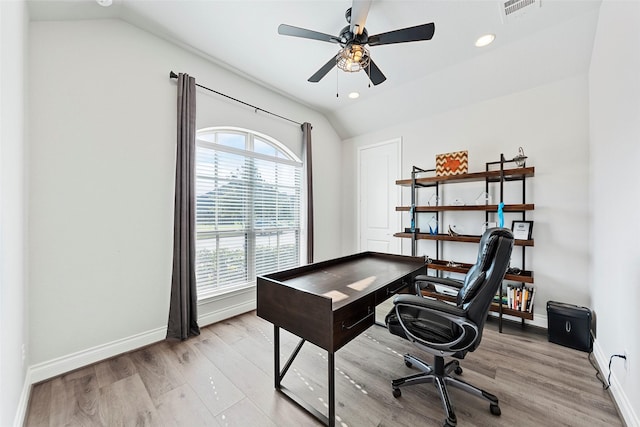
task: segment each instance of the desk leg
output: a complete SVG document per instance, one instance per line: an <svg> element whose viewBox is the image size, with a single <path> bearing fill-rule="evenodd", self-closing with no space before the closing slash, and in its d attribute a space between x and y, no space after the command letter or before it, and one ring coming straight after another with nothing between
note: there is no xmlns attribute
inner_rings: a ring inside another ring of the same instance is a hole
<svg viewBox="0 0 640 427"><path fill-rule="evenodd" d="M335 427L335 361L333 352L328 352L328 385L329 389L328 402L329 407L328 410L328 427Z"/></svg>
<svg viewBox="0 0 640 427"><path fill-rule="evenodd" d="M275 389L280 391L281 387L280 362L280 328L274 324L274 369Z"/></svg>
<svg viewBox="0 0 640 427"><path fill-rule="evenodd" d="M296 396L281 383L289 368L305 342L302 338L281 370L280 363L280 328L274 325L274 383L275 389L281 392L324 424L330 427L335 427L335 358L333 352L328 352L328 418L323 414Z"/></svg>

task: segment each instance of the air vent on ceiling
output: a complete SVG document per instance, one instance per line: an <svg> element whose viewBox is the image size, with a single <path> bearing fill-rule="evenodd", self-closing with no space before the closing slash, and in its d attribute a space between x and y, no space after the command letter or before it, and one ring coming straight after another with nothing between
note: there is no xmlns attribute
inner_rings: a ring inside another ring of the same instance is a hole
<svg viewBox="0 0 640 427"><path fill-rule="evenodd" d="M508 0L506 1L500 1L500 12L503 23L511 22L512 20L517 19L525 15L530 11L541 7L541 0Z"/></svg>

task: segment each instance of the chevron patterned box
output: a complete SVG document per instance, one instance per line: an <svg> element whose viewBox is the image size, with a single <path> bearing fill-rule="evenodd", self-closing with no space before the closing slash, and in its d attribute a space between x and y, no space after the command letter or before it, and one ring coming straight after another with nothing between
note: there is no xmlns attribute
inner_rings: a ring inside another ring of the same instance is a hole
<svg viewBox="0 0 640 427"><path fill-rule="evenodd" d="M468 173L468 152L466 151L460 151L436 155L436 176L446 176L464 174Z"/></svg>

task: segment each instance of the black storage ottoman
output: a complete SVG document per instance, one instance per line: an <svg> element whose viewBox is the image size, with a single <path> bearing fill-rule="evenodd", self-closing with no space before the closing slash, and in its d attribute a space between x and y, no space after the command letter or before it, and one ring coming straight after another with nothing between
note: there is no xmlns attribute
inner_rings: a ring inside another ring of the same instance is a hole
<svg viewBox="0 0 640 427"><path fill-rule="evenodd" d="M591 310L589 308L553 301L547 301L547 307L548 329L548 337L549 341L567 347L587 352L591 352L593 348L593 338L591 332L595 327Z"/></svg>

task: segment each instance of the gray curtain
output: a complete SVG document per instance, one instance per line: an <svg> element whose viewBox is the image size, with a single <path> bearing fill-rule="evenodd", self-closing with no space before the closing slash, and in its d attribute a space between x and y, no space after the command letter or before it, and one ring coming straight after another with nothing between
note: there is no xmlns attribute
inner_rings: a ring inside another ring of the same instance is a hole
<svg viewBox="0 0 640 427"><path fill-rule="evenodd" d="M195 143L196 124L195 79L187 74L180 73L177 82L177 141L174 222L173 266L167 338L184 340L191 336L199 335L200 331L197 321L197 299L195 269Z"/></svg>
<svg viewBox="0 0 640 427"><path fill-rule="evenodd" d="M313 250L314 246L314 233L313 200L312 169L312 148L311 133L312 127L310 123L306 122L302 124L303 138L303 148L306 171L307 193L307 229L308 233L307 238L307 263L312 263L314 258L314 254Z"/></svg>

